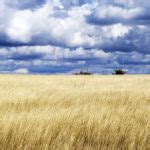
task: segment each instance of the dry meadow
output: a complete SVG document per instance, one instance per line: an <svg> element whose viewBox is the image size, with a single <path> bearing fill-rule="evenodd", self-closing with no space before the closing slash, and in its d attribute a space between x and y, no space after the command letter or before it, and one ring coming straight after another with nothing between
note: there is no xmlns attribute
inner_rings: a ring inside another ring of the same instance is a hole
<svg viewBox="0 0 150 150"><path fill-rule="evenodd" d="M150 76L143 75L107 76L70 76L60 75L56 76L32 75L0 75L0 150L149 150L150 148Z"/></svg>

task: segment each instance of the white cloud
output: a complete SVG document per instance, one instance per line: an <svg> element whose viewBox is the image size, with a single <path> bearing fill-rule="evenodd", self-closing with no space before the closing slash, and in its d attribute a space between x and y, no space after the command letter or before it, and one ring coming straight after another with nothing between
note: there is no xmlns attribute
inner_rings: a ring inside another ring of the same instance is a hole
<svg viewBox="0 0 150 150"><path fill-rule="evenodd" d="M25 68L22 68L15 70L14 73L19 74L28 74L29 73L28 69Z"/></svg>
<svg viewBox="0 0 150 150"><path fill-rule="evenodd" d="M119 18L124 18L126 19L131 18L135 16L140 12L141 8L130 8L132 9L124 8L120 7L111 5L105 5L101 6L100 4L100 6L96 8L95 12L95 16L98 18L107 18L105 17L110 18L108 17L112 18L110 17Z"/></svg>
<svg viewBox="0 0 150 150"><path fill-rule="evenodd" d="M79 7L74 7L68 10L62 10L61 5L56 0L55 5L51 5L52 2L48 2L41 7L33 11L29 10L18 10L12 13L10 20L5 28L7 37L13 41L17 42L42 44L46 44L50 43L56 45L61 45L67 47L94 47L98 45L103 45L103 43L111 38L116 38L125 34L129 32L130 27L123 25L119 24L113 25L109 27L108 26L104 27L96 27L86 22L86 16L91 14L95 5L91 5L87 4ZM105 11L108 9L103 8L100 12L98 7L96 13L100 18L100 16L104 17L109 15L113 15L117 14L118 15L125 16L126 11L122 12L121 8L114 8L110 6L111 11ZM57 10L57 15L61 14L62 12L66 15L63 17L55 17ZM58 8L54 7L56 5L58 5ZM108 12L112 12L108 14Z"/></svg>
<svg viewBox="0 0 150 150"><path fill-rule="evenodd" d="M6 32L10 39L15 41L26 42L24 43L30 42L31 38L32 31L31 30L32 27L30 23L32 16L32 12L29 10L23 10L25 11L16 12L12 17L12 19L11 19L9 24L6 30Z"/></svg>
<svg viewBox="0 0 150 150"><path fill-rule="evenodd" d="M43 59L50 60L71 59L78 59L95 58L108 59L113 56L112 55L112 54L108 52L107 53L100 49L95 49L87 50L81 47L72 50L68 48L63 49L65 48L50 46L25 46L23 47L13 47L8 49L6 48L0 49L0 56L3 57L11 59L16 59L21 60L18 58L27 59L25 58L32 59L38 59L39 57ZM36 57L33 57L34 56Z"/></svg>

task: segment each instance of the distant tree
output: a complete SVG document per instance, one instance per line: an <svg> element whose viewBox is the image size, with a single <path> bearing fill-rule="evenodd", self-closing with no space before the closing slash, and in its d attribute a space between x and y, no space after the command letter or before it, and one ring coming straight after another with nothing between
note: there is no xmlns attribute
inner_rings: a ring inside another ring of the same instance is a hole
<svg viewBox="0 0 150 150"><path fill-rule="evenodd" d="M116 75L122 75L127 74L125 73L127 72L122 69L115 69L113 74Z"/></svg>

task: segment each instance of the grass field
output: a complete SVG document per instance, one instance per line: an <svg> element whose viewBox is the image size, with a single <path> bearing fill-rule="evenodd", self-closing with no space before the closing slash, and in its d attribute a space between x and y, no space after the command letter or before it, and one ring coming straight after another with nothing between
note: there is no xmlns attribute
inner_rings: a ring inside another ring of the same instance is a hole
<svg viewBox="0 0 150 150"><path fill-rule="evenodd" d="M150 76L143 75L135 76L136 75L128 76L49 76L7 75L0 75L0 150L70 150L150 150Z"/></svg>

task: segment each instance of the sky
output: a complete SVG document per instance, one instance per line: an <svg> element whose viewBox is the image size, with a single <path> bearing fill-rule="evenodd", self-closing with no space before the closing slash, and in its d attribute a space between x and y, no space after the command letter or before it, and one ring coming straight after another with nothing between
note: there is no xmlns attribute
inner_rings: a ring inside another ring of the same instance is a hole
<svg viewBox="0 0 150 150"><path fill-rule="evenodd" d="M35 74L71 74L83 70L89 70L93 73L104 74L111 74L115 68L123 68L130 74L150 74L150 12L149 14L150 6L150 0L69 0L0 0L0 73Z"/></svg>

